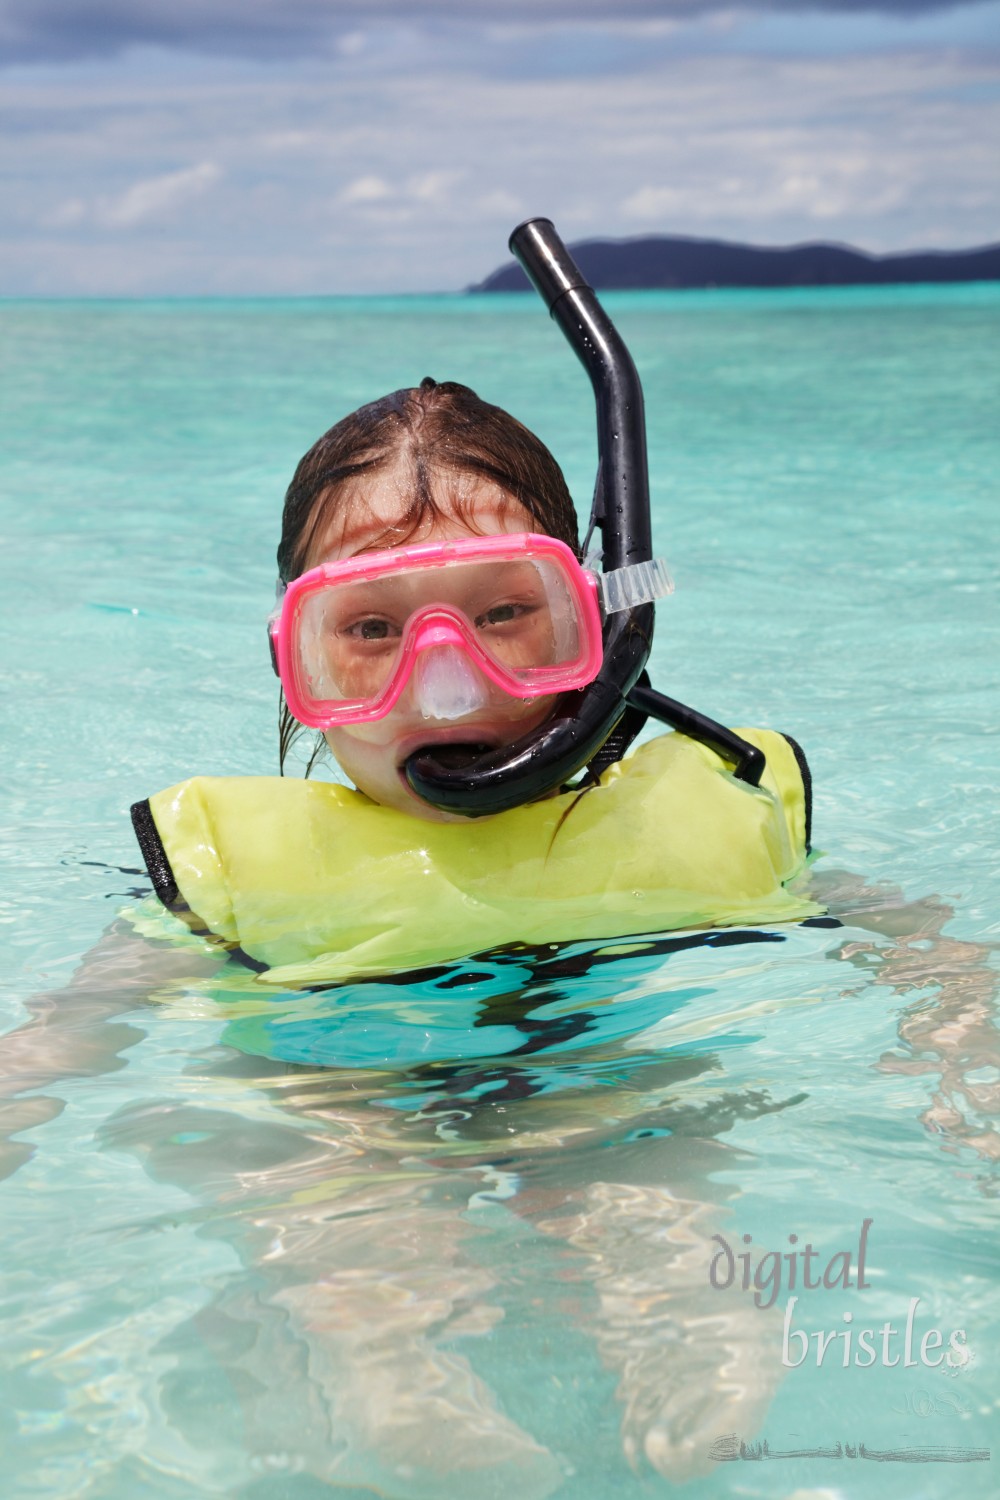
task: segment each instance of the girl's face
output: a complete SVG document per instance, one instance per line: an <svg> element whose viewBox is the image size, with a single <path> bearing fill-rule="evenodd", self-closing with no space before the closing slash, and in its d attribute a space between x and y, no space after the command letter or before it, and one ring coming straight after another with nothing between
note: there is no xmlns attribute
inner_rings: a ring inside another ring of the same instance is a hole
<svg viewBox="0 0 1000 1500"><path fill-rule="evenodd" d="M402 520L411 508L415 478L412 466L403 458L392 467L357 481L356 493L344 495L326 527L321 526L305 560L305 570L362 553L430 541L537 530L531 515L491 480L475 474L434 473L427 481L435 509L415 530ZM375 722L334 727L324 735L334 757L359 790L380 804L434 821L466 821L430 806L411 791L403 770L406 760L420 747L451 743L475 743L494 749L512 742L550 716L555 696L522 700L507 695L470 664L481 680L483 704L462 718L437 721L423 716L415 702L412 676L391 712Z"/></svg>

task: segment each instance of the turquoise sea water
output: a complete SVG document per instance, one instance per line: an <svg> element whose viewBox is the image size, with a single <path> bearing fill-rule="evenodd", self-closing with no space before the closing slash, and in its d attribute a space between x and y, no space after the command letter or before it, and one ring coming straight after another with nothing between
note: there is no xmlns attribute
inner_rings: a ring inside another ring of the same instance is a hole
<svg viewBox="0 0 1000 1500"><path fill-rule="evenodd" d="M4 1496L313 1498L645 1495L945 1498L996 1494L1000 1048L997 1020L996 529L1000 288L971 287L608 296L646 387L657 543L678 583L659 611L653 678L666 691L726 721L788 729L807 749L815 780L816 886L841 924L680 936L638 952L619 943L493 955L436 972L260 1003L246 974L207 978L202 957L138 941L119 917L148 891L126 817L129 803L190 774L268 774L276 769L276 690L264 646L281 496L298 456L327 425L359 402L428 374L466 381L532 425L556 452L585 510L595 463L590 387L538 302L528 297L302 301L0 304L5 836L2 858L3 1304L0 1471ZM814 1268L857 1246L866 1219L866 1288L781 1286L770 1310L711 1284L712 1257L814 1249ZM866 1327L875 1358L854 1363Z"/></svg>

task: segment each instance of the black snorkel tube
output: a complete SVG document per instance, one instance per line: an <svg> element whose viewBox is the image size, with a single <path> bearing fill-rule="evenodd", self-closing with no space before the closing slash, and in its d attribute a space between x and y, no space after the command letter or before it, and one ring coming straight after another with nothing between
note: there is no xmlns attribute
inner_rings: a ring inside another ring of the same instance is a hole
<svg viewBox="0 0 1000 1500"><path fill-rule="evenodd" d="M406 779L415 793L435 808L468 816L491 815L550 795L587 766L592 778L624 754L650 714L706 742L736 764L736 774L756 785L765 763L761 752L717 723L654 691L642 678L653 640L654 605L646 602L608 615L603 630L603 664L595 680L580 691L563 696L548 721L510 745L469 758L466 752L446 746L418 750L405 764ZM508 244L589 374L595 395L599 460L589 530L600 533L604 573L653 559L643 396L638 374L627 348L549 220L540 217L519 225Z"/></svg>

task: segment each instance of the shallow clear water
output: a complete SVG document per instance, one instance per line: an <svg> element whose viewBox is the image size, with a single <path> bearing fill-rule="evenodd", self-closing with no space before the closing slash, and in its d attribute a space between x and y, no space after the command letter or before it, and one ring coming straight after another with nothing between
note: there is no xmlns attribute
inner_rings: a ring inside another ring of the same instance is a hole
<svg viewBox="0 0 1000 1500"><path fill-rule="evenodd" d="M679 587L659 612L654 681L721 719L788 729L807 748L816 783L816 879L841 923L496 954L436 972L262 1001L246 972L208 978L200 955L144 944L116 917L148 891L126 818L128 803L189 774L274 771L276 694L264 643L280 497L297 457L326 425L361 400L428 374L467 381L526 420L555 449L584 508L595 459L587 382L534 299L457 298L256 303L0 304L7 828L3 852L4 1154L3 1494L114 1500L199 1494L294 1500L323 1496L659 1495L672 1477L691 1496L987 1496L996 1493L996 1235L1000 1038L997 1031L996 549L998 288L609 296L646 386L657 537ZM781 1287L770 1310L710 1283L713 1257L815 1248L814 1269L857 1245L867 1219L866 1289ZM963 1330L970 1358L938 1364L933 1331ZM817 1366L817 1334L838 1334ZM909 1366L902 1334L915 1298Z"/></svg>

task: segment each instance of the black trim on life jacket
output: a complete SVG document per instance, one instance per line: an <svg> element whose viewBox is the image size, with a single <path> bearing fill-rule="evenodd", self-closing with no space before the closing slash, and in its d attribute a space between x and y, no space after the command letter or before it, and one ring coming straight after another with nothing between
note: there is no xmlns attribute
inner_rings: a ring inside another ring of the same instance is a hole
<svg viewBox="0 0 1000 1500"><path fill-rule="evenodd" d="M782 731L782 736L791 748L799 770L802 782L805 810L805 834L804 838L805 852L807 856L811 853L812 845L813 783L811 770L802 747L792 736Z"/></svg>
<svg viewBox="0 0 1000 1500"><path fill-rule="evenodd" d="M171 866L147 799L133 804L130 810L132 823L138 843L156 894L165 907L172 908L179 902L179 891Z"/></svg>
<svg viewBox="0 0 1000 1500"><path fill-rule="evenodd" d="M763 753L720 724L651 689L643 674L652 644L654 609L652 603L608 615L603 631L604 661L595 680L577 693L564 695L550 719L513 743L482 755L459 753L457 749L422 749L406 760L405 775L414 792L433 807L471 817L497 813L550 795L586 766L593 781L612 762L622 757L650 715L706 743L734 764L737 777L757 786L765 764ZM589 530L600 532L604 572L652 560L652 546L643 395L639 376L627 348L548 218L523 222L511 235L509 245L588 373L595 395L599 460Z"/></svg>

